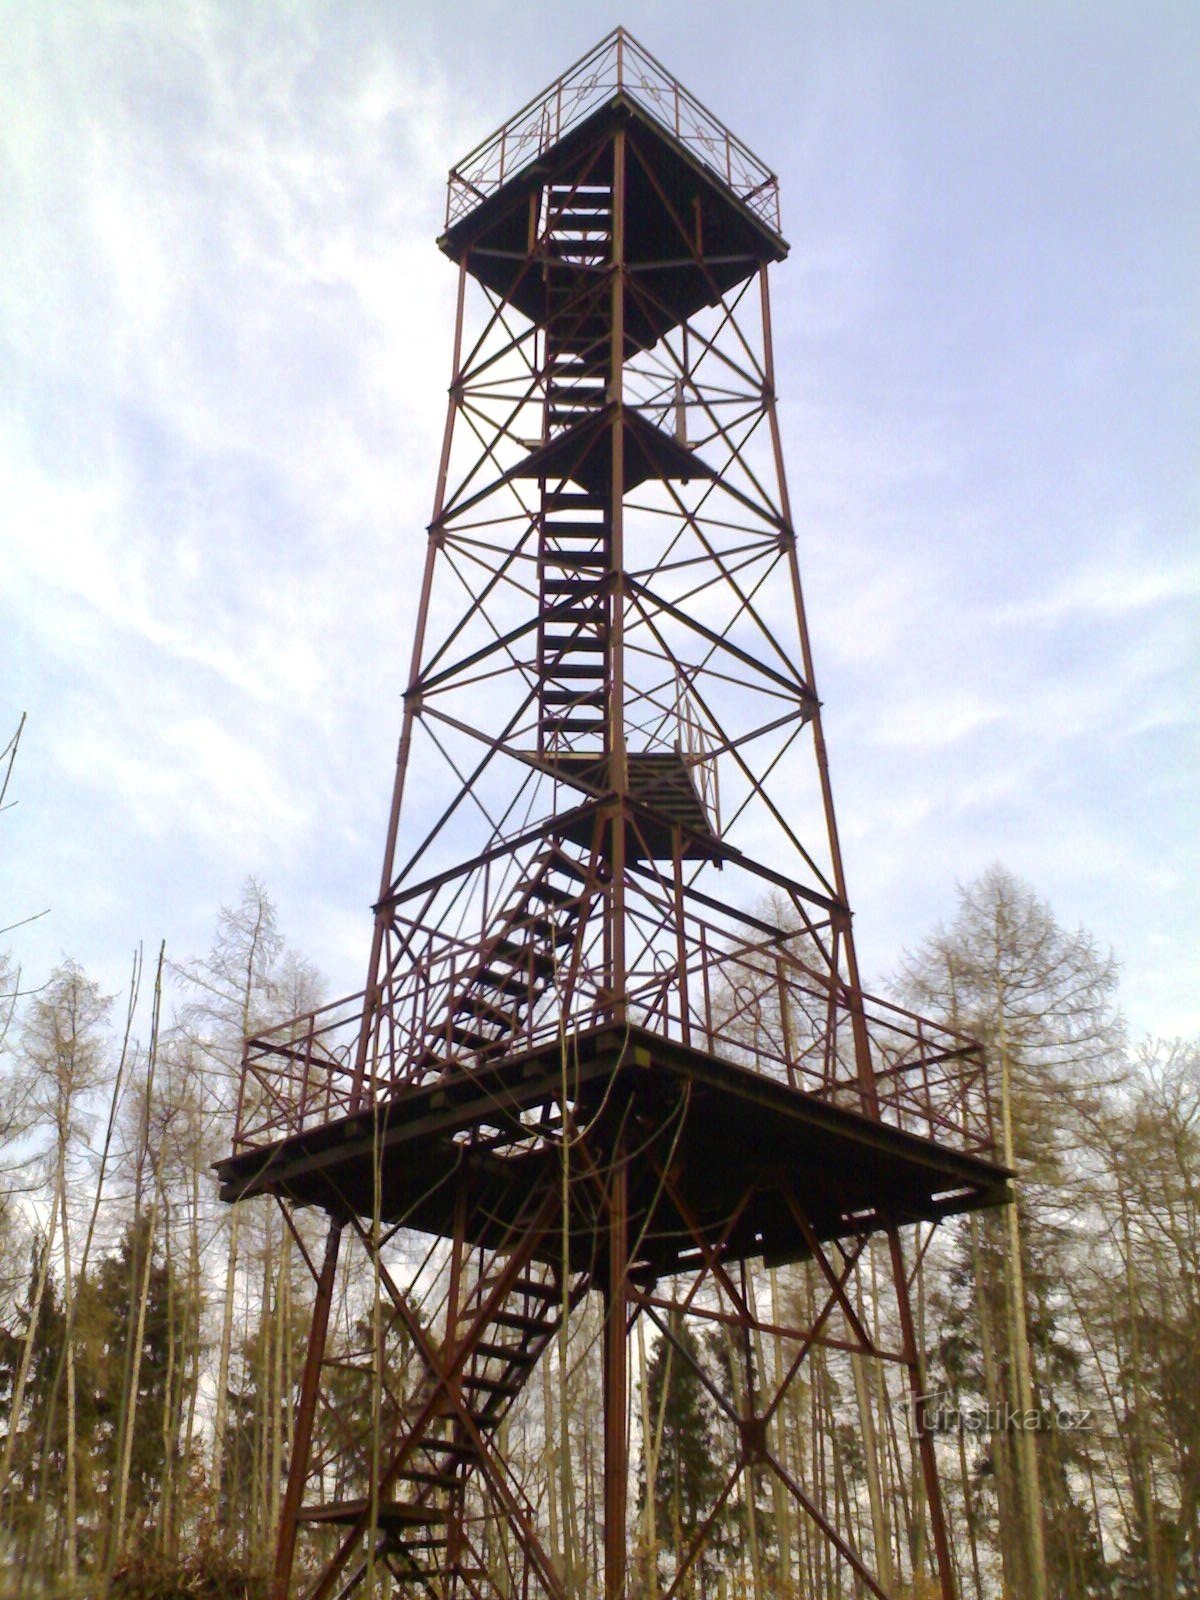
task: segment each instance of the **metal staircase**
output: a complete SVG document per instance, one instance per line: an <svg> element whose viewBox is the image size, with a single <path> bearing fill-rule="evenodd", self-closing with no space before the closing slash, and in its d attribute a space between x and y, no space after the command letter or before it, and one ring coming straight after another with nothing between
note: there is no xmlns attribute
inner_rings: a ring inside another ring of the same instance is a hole
<svg viewBox="0 0 1200 1600"><path fill-rule="evenodd" d="M425 1042L419 1062L420 1076L439 1077L458 1067L513 1049L541 999L546 996L586 914L589 896L587 867L554 841L549 843L533 858L480 949L479 957L451 982L449 996Z"/></svg>
<svg viewBox="0 0 1200 1600"><path fill-rule="evenodd" d="M375 1553L413 1593L466 1598L482 1595L497 1554L474 1543L470 1531L476 1525L466 1501L473 1493L499 1497L508 1515L519 1519L532 1510L512 1476L497 1477L503 1470L492 1448L497 1433L542 1355L591 1285L588 1272L563 1272L557 1263L533 1259L529 1236L521 1233L545 1197L532 1191L525 1210L496 1250L480 1249L475 1278L460 1307L447 1310L447 1333L433 1360L441 1375L424 1379L405 1407L402 1421L386 1444L398 1466L382 1486L375 1512ZM304 1507L299 1519L310 1524L364 1528L372 1517L369 1500L355 1499Z"/></svg>
<svg viewBox="0 0 1200 1600"><path fill-rule="evenodd" d="M611 494L576 487L565 480L543 480L539 538L539 753L545 755L604 738L609 687L608 661L612 603L606 577L611 564ZM612 196L609 184L582 182L572 186L550 185L544 193L544 271L548 312L545 325L545 438L587 427L607 405L611 366L608 268L612 249Z"/></svg>

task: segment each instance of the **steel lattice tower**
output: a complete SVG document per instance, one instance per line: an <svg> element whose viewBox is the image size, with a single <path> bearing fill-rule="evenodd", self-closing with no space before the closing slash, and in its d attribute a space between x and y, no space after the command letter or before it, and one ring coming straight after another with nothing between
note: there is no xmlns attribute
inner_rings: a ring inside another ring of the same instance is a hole
<svg viewBox="0 0 1200 1600"><path fill-rule="evenodd" d="M247 1043L234 1155L219 1165L226 1200L264 1194L329 1215L324 1259L307 1258L317 1286L278 1545L277 1592L324 1600L384 1574L394 1593L448 1597L625 1595L629 1531L631 1331L640 1317L683 1363L693 1359L684 1323L715 1329L725 1342L729 1386L713 1400L728 1423L725 1481L670 1567L664 1593L685 1591L725 1509L771 1487L776 1503L815 1525L860 1592L888 1595L890 1560L786 1464L777 1439L788 1395L815 1349L897 1362L921 1383L901 1229L1006 1198L1006 1173L994 1163L982 1057L970 1040L864 995L859 982L776 420L767 267L785 258L774 175L620 28L451 171L444 251L459 268L453 368L365 992ZM602 1413L603 1549L566 1573L550 1519L514 1470L510 1442L522 1429L554 1433L547 1369L568 1359ZM806 1315L760 1310L749 1265L804 1261L819 1288ZM882 1239L901 1346L882 1349L862 1312L861 1264L872 1236ZM915 1436L943 1595L954 1593L932 1441L918 1423ZM358 1297L359 1321L330 1328L338 1273ZM566 1334L590 1316L596 1349L566 1350ZM778 1356L769 1376L755 1348L767 1336Z"/></svg>

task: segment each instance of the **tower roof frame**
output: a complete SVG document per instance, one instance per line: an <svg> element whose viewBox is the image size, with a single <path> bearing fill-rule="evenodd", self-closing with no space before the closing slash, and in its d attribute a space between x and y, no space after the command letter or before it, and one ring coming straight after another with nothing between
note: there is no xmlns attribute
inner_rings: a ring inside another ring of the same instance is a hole
<svg viewBox="0 0 1200 1600"><path fill-rule="evenodd" d="M621 25L617 27L450 168L445 221L448 229L563 139L564 135L604 103L620 96L629 99L742 201L778 236L780 232L779 187L776 174Z"/></svg>

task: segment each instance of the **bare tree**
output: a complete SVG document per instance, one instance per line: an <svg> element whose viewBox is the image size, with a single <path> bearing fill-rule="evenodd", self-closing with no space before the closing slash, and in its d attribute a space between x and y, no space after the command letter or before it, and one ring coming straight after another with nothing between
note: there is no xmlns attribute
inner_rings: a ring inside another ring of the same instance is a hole
<svg viewBox="0 0 1200 1600"><path fill-rule="evenodd" d="M30 1105L38 1125L49 1131L49 1141L41 1155L51 1191L47 1254L59 1243L67 1329L72 1329L75 1282L72 1255L69 1184L89 1125L88 1097L103 1079L107 1045L103 1030L111 1004L75 962L68 960L58 967L25 1014L20 1043L21 1068L26 1077ZM69 1582L74 1585L78 1574L78 1533L75 1362L74 1337L66 1338L65 1565ZM42 1270L14 1392L10 1436L2 1471L5 1482L11 1468L11 1444L19 1422L46 1270Z"/></svg>
<svg viewBox="0 0 1200 1600"><path fill-rule="evenodd" d="M1000 1134L1000 1157L1016 1174L1014 1204L1007 1209L996 1244L992 1219L967 1221L976 1301L975 1331L993 1416L1037 1412L1038 1371L1029 1331L1037 1311L1026 1282L1034 1232L1048 1246L1047 1229L1082 1137L1086 1116L1120 1074L1125 1032L1115 1008L1116 965L1083 930L1066 932L1036 893L1002 867L994 866L960 892L957 916L904 960L899 980L909 1001L982 1039L989 1053ZM993 1433L1006 1584L1014 1592L1045 1600L1060 1576L1048 1571L1040 1433L1030 1426ZM1061 1528L1055 1530L1058 1554L1066 1557Z"/></svg>

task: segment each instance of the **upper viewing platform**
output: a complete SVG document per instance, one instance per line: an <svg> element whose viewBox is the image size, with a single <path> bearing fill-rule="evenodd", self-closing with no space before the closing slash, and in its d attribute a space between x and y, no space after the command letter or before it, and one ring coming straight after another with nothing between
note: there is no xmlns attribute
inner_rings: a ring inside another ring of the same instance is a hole
<svg viewBox="0 0 1200 1600"><path fill-rule="evenodd" d="M452 168L449 177L446 219L447 231L560 142L592 113L619 97L644 114L710 177L748 208L775 237L781 234L777 177L622 27L617 28Z"/></svg>

